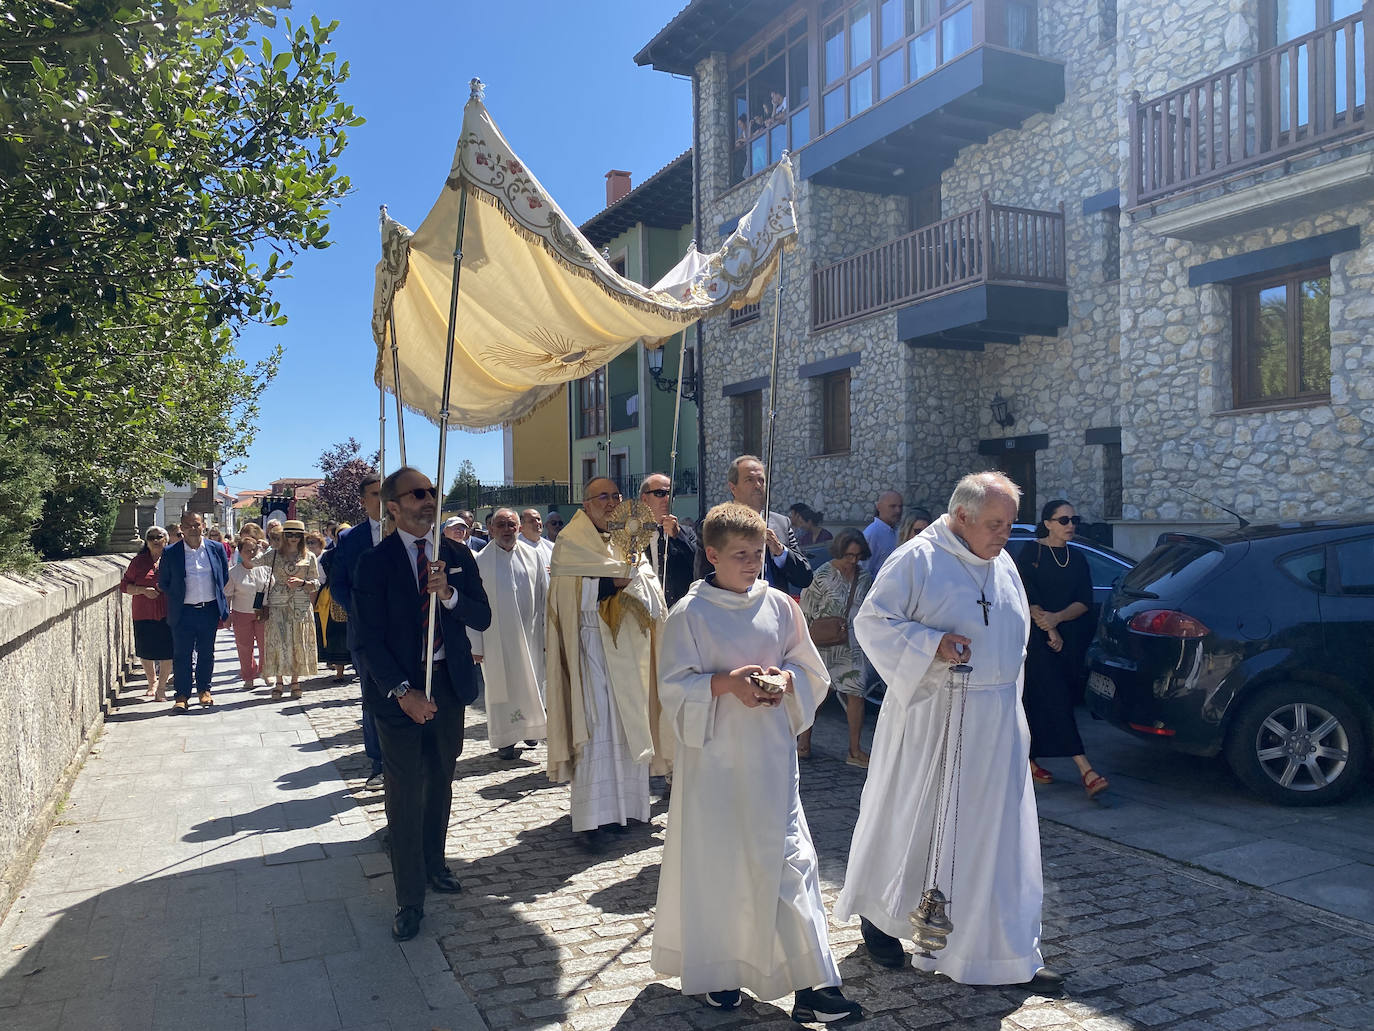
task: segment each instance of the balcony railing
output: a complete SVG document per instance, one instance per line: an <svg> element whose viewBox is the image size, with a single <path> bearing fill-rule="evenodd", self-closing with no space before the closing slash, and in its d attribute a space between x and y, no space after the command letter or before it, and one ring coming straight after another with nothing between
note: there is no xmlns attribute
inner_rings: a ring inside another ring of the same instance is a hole
<svg viewBox="0 0 1374 1031"><path fill-rule="evenodd" d="M980 207L949 217L882 245L813 271L812 328L817 330L872 315L885 310L979 284L997 283L1060 286L1065 285L1064 220L1062 203L1057 212L991 204L985 194Z"/></svg>
<svg viewBox="0 0 1374 1031"><path fill-rule="evenodd" d="M1228 176L1233 173L1321 145L1365 128L1365 107L1370 69L1363 12L1359 12L1152 100L1141 102L1138 93L1130 109L1132 203L1139 204Z"/></svg>

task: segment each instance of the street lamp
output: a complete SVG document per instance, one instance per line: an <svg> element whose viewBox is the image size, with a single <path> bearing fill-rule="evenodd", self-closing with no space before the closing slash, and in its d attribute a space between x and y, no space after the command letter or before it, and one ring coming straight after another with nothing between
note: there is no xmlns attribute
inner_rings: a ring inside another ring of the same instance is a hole
<svg viewBox="0 0 1374 1031"><path fill-rule="evenodd" d="M648 368L655 386L662 391L672 393L677 390L678 379L663 376L662 372L664 361L664 347L648 350ZM690 403L696 403L697 399L692 363L688 363L684 369L684 381L681 394L683 400Z"/></svg>
<svg viewBox="0 0 1374 1031"><path fill-rule="evenodd" d="M1010 409L1009 402L1003 398L998 390L989 404L995 421L1002 429L1006 429L1014 425L1016 419Z"/></svg>

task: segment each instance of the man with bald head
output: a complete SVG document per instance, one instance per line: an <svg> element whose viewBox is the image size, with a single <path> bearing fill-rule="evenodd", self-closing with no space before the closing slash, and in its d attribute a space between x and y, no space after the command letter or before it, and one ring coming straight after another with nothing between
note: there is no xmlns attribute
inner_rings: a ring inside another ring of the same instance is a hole
<svg viewBox="0 0 1374 1031"><path fill-rule="evenodd" d="M551 560L554 543L542 536L543 522L542 517L536 508L527 508L520 513L520 527L519 540L537 551L543 564L547 568Z"/></svg>
<svg viewBox="0 0 1374 1031"><path fill-rule="evenodd" d="M624 498L614 480L598 476L585 484L583 505L559 535L552 556L546 634L546 666L549 778L557 782L571 780L571 825L583 848L598 853L608 846L607 832L622 833L630 820L649 821L649 772L665 772L657 731L659 706L652 663L666 612L662 591L646 554L632 564L610 544L609 519Z"/></svg>
<svg viewBox="0 0 1374 1031"><path fill-rule="evenodd" d="M863 532L871 554L864 567L875 580L884 562L897 546L897 528L901 522L904 506L903 495L895 490L887 490L880 494L875 502L873 519Z"/></svg>
<svg viewBox="0 0 1374 1031"><path fill-rule="evenodd" d="M917 953L914 965L969 985L1033 984L1037 990L1058 989L1063 977L1043 969L1039 943L1043 888L1036 806L1028 762L1029 734L1020 701L1030 617L1027 598L1013 560L1003 550L1016 517L1021 490L1002 473L983 472L960 479L944 515L894 554L863 602L853 627L860 646L889 685L879 717L843 888L834 910L837 920L860 914L862 935L873 960L888 967L906 965L901 940L913 930L908 918L932 884L950 897L954 928L937 954ZM933 850L936 828L944 826L943 845Z"/></svg>
<svg viewBox="0 0 1374 1031"><path fill-rule="evenodd" d="M545 615L548 580L546 565L538 551L520 542L520 521L514 509L498 507L487 521L492 533L491 542L475 558L492 610L492 624L484 631L468 631L474 660L482 665L486 691L488 740L503 761L516 759L516 744L522 740L531 746L546 735L544 695L545 657Z"/></svg>

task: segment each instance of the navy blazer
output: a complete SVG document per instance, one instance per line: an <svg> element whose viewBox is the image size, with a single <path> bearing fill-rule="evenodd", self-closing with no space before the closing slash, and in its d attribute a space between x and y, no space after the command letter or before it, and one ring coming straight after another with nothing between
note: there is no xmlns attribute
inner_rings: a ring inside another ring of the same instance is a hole
<svg viewBox="0 0 1374 1031"><path fill-rule="evenodd" d="M185 596L185 550L184 541L178 541L165 549L159 563L158 586L166 599L168 612L167 619L170 626L176 627L181 617ZM230 609L226 593L228 566L225 550L218 542L203 537L206 553L209 557L216 601L221 622L229 619Z"/></svg>
<svg viewBox="0 0 1374 1031"><path fill-rule="evenodd" d="M404 680L413 689L424 691L426 624L421 617L421 599L416 574L400 534L393 533L362 555L352 573L350 623L356 625L357 656L370 676L364 681L364 705L379 719L410 720L388 694ZM457 697L465 705L473 703L478 693L467 630L486 631L491 625L491 610L475 560L467 547L445 539L441 541L439 556L446 564L448 583L455 588L457 599L451 610L435 599L442 628L448 678Z"/></svg>
<svg viewBox="0 0 1374 1031"><path fill-rule="evenodd" d="M352 586L358 562L362 555L373 549L370 522L366 520L341 533L333 550L334 554L327 572L328 579L327 583L333 600L338 602L350 617L347 626L347 646L351 652L357 648L356 634L352 603Z"/></svg>

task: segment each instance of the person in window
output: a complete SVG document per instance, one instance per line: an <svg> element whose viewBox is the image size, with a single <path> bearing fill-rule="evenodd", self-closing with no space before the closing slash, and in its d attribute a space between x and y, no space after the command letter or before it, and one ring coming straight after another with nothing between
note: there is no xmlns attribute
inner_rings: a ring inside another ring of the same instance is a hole
<svg viewBox="0 0 1374 1031"><path fill-rule="evenodd" d="M772 89L770 93L771 108L769 117L771 124L780 124L785 120L787 109L787 101L784 95L777 89Z"/></svg>
<svg viewBox="0 0 1374 1031"><path fill-rule="evenodd" d="M738 168L738 179L747 178L751 173L749 139L750 127L749 120L746 115L740 114L737 119L737 133L735 146L736 152L736 164Z"/></svg>
<svg viewBox="0 0 1374 1031"><path fill-rule="evenodd" d="M1029 601L1032 624L1027 651L1022 701L1030 731L1030 762L1032 778L1037 785L1051 784L1053 776L1036 762L1036 758L1070 756L1078 770L1089 799L1108 789L1108 780L1093 770L1078 732L1073 711L1073 702L1084 653L1093 628L1085 618L1091 609L1092 581L1085 557L1068 546L1080 521L1070 502L1056 498L1043 507L1035 547L1026 547L1016 561Z"/></svg>

